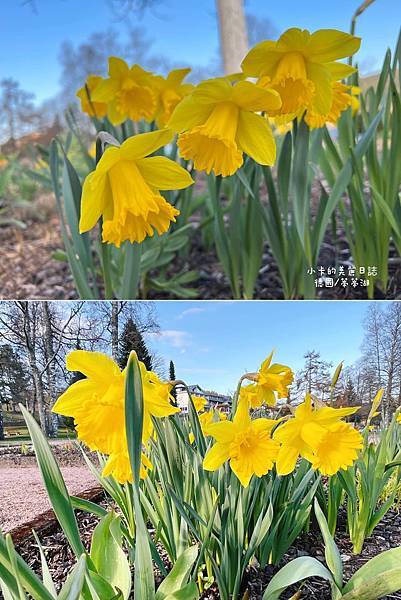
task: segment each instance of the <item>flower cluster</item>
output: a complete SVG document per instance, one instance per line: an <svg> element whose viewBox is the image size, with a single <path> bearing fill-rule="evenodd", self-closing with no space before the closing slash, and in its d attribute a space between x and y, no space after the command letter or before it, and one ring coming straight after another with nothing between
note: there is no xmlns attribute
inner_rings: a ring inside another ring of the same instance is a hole
<svg viewBox="0 0 401 600"><path fill-rule="evenodd" d="M109 57L108 78L90 74L85 84L77 93L83 111L96 120L106 117L114 127L128 121L153 123L162 130L155 133L152 144L140 135L129 138L119 147L108 147L96 169L85 180L82 202L80 233L90 230L103 217L103 241L118 246L126 240L139 243L156 232L165 233L179 212L160 195L160 190L183 189L192 183L191 177L182 168L162 157L145 158L173 140L174 133L178 134L177 144L180 155L198 170L224 177L233 175L243 164L245 154L261 165L274 165L276 158L276 145L271 126L273 122L278 132L292 120L303 116L310 127L321 127L326 123L336 123L341 113L351 106L354 112L358 107L358 89L341 83L356 70L337 60L354 54L360 47L360 38L335 30L321 30L314 32L293 28L283 33L277 41L266 41L256 45L243 60L241 73L207 80L195 85L183 82L191 70L187 68L173 70L165 77L151 73L136 64L130 67L122 58Z"/></svg>
<svg viewBox="0 0 401 600"><path fill-rule="evenodd" d="M296 409L293 416L276 419L266 418L252 418L252 410L259 407L264 403L271 407L275 405L277 399L288 397L288 388L293 378L292 371L285 365L271 364L272 352L258 372L244 376L254 380L253 384L241 388L235 413L230 420L222 411L206 410L207 399L194 396L193 405L198 414L203 436L214 438L215 442L207 451L203 464L205 470L214 471L227 461L243 486L248 486L253 475L260 477L276 466L277 475L287 475L294 470L300 456L309 461L313 468L329 476L352 465L362 447L362 436L351 424L344 422L344 418L356 412L357 408L333 408L323 405L315 405L310 394ZM60 397L53 408L54 412L74 418L78 438L92 450L105 454L108 458L103 470L103 476L111 475L121 483L133 480L128 451L125 421L125 373L109 356L96 352L77 350L67 356L67 370L81 372L86 378L71 385ZM156 374L146 369L143 363L139 362L143 389L144 415L142 439L143 449L142 455L141 478L145 477L152 465L145 452L154 433L152 418L163 418L181 411L171 404L171 384L162 382ZM195 440L190 432L190 443Z"/></svg>
<svg viewBox="0 0 401 600"><path fill-rule="evenodd" d="M358 408L343 408L337 409L325 406L317 407L312 406L312 399L309 394L303 403L297 407L293 417L276 419L257 418L252 420L250 411L265 404L272 408L276 403L276 399L288 398L288 386L293 382L293 374L290 368L284 365L271 364L273 352L262 364L258 373L245 375L249 379L254 379L255 383L240 388L237 409L232 421L221 423L213 423L208 426L208 434L215 438L216 442L208 451L204 460L204 469L214 471L227 461L243 486L248 486L252 476L260 477L276 466L277 475L287 475L295 469L298 458L302 457L309 461L314 469L318 470L324 475L331 475L352 465L364 443L361 434L350 424L341 419L356 412Z"/></svg>
<svg viewBox="0 0 401 600"><path fill-rule="evenodd" d="M129 119L136 121L143 119L148 122L155 121L159 127L164 127L176 106L194 87L190 84L184 84L183 81L191 69L179 69L171 71L166 78L147 71L135 63L131 68L122 58L110 57L109 64L108 79L92 75L87 78L86 85L78 91L77 95L81 102L81 110L92 117L102 118L107 115L110 122L114 125L118 125Z"/></svg>
<svg viewBox="0 0 401 600"><path fill-rule="evenodd" d="M132 480L132 474L127 447L125 420L125 374L109 356L101 353L76 350L68 354L66 365L68 370L81 372L86 378L73 384L62 394L53 407L52 411L74 419L77 435L92 451L98 451L109 456L103 471L103 476L113 475L115 479L121 483ZM162 382L155 373L147 370L143 363L139 362L142 380L144 404L144 416L142 440L144 450L153 434L152 417L160 418L179 412L178 408L172 406L170 393L171 389L170 384ZM146 477L146 469L153 468L145 453L142 453L141 478Z"/></svg>

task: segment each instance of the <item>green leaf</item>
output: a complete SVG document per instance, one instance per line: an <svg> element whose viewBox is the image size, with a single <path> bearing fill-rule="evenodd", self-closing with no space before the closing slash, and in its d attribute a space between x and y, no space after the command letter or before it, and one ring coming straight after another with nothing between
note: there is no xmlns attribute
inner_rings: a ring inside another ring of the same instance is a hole
<svg viewBox="0 0 401 600"><path fill-rule="evenodd" d="M35 420L21 403L20 409L25 419L34 448L38 464L52 507L59 522L77 558L85 553L85 549L81 541L78 527L69 494L62 475L46 438Z"/></svg>
<svg viewBox="0 0 401 600"><path fill-rule="evenodd" d="M198 547L194 545L185 550L178 558L169 574L160 585L157 591L155 600L165 600L172 594L181 590L181 589L187 581L198 554ZM191 597L187 599L190 600Z"/></svg>
<svg viewBox="0 0 401 600"><path fill-rule="evenodd" d="M99 522L94 531L92 539L90 555L99 575L100 575L113 586L122 591L124 599L128 600L131 589L131 573L128 560L122 548L122 537L120 525L120 518L115 513L110 512Z"/></svg>
<svg viewBox="0 0 401 600"><path fill-rule="evenodd" d="M196 600L199 598L199 594L197 586L195 582L191 582L180 590L177 591L165 597L165 600Z"/></svg>
<svg viewBox="0 0 401 600"><path fill-rule="evenodd" d="M278 600L282 592L292 585L310 577L320 577L333 584L335 583L329 570L321 563L316 559L312 557L300 557L287 564L272 578L263 595L263 600Z"/></svg>
<svg viewBox="0 0 401 600"><path fill-rule="evenodd" d="M127 367L125 393L125 416L127 441L134 482L133 492L136 526L135 564L134 587L136 600L146 600L153 599L155 592L152 557L150 549L148 532L143 517L139 495L143 421L143 389L140 369L136 353L132 352L129 358Z"/></svg>
<svg viewBox="0 0 401 600"><path fill-rule="evenodd" d="M343 593L346 594L350 592L354 592L357 588L362 588L364 584L367 584L369 580L373 581L386 575L386 574L400 569L401 553L401 547L397 547L383 552L377 556L371 559L362 566L351 578L343 589ZM400 582L398 587L386 593L391 593L401 588L401 581L395 572L395 582Z"/></svg>
<svg viewBox="0 0 401 600"><path fill-rule="evenodd" d="M86 556L87 555L83 554L74 568L69 575L58 597L58 600L81 600L81 595L85 581L85 576L87 568L86 560Z"/></svg>
<svg viewBox="0 0 401 600"><path fill-rule="evenodd" d="M341 557L339 550L333 538L330 533L328 525L325 517L316 498L315 497L314 506L315 514L322 534L325 546L325 556L327 564L334 577L335 582L338 588L341 589L343 585L343 571Z"/></svg>
<svg viewBox="0 0 401 600"><path fill-rule="evenodd" d="M321 220L320 230L317 237L317 248L320 248L328 225L332 214L350 182L353 175L353 161L351 156L345 164L337 177L333 188L329 196L323 216ZM371 122L367 130L361 137L355 148L354 153L358 161L367 151L382 117L383 111L380 111Z"/></svg>
<svg viewBox="0 0 401 600"><path fill-rule="evenodd" d="M42 546L38 537L34 529L32 532L39 550L41 561L42 579L44 584L50 593L57 597L57 593L48 565Z"/></svg>

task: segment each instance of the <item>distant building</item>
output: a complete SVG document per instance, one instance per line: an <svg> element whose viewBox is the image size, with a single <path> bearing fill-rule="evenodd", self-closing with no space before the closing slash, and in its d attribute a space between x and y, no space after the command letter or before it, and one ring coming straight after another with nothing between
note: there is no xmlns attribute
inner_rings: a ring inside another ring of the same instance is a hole
<svg viewBox="0 0 401 600"><path fill-rule="evenodd" d="M226 413L230 411L232 400L230 396L217 393L213 391L204 390L198 384L194 385L189 385L188 388L192 397L205 397L209 404L204 408L207 410L212 409L219 409ZM183 386L177 386L176 389L177 404L183 413L188 412L189 398L187 391Z"/></svg>

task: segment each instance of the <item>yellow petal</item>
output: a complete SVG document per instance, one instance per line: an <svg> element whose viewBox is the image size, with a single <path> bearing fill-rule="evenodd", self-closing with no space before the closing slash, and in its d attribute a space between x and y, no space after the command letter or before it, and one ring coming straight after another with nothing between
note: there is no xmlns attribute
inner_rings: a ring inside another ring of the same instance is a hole
<svg viewBox="0 0 401 600"><path fill-rule="evenodd" d="M167 124L167 126L176 132L180 133L183 131L191 129L196 126L203 124L207 120L213 109L211 105L202 104L195 101L192 95L186 97L176 106L170 119Z"/></svg>
<svg viewBox="0 0 401 600"><path fill-rule="evenodd" d="M112 100L117 92L119 88L118 80L111 79L105 79L100 81L96 87L91 94L91 100L95 102L108 102Z"/></svg>
<svg viewBox="0 0 401 600"><path fill-rule="evenodd" d="M241 68L246 75L252 77L259 77L263 75L272 75L278 63L282 57L282 53L277 51L276 42L272 41L265 41L258 44L253 48L249 52L241 64Z"/></svg>
<svg viewBox="0 0 401 600"><path fill-rule="evenodd" d="M165 157L156 156L138 160L136 161L137 167L148 184L152 187L158 190L176 190L185 188L194 183L190 174L182 167L175 162Z"/></svg>
<svg viewBox="0 0 401 600"><path fill-rule="evenodd" d="M346 79L351 75L356 72L357 69L345 63L337 62L330 62L323 65L330 71L332 79L336 81L342 79Z"/></svg>
<svg viewBox="0 0 401 600"><path fill-rule="evenodd" d="M101 158L96 167L96 175L105 174L117 163L121 160L120 147L112 146L108 146L104 152Z"/></svg>
<svg viewBox="0 0 401 600"><path fill-rule="evenodd" d="M299 455L297 447L286 446L282 446L279 451L277 457L276 462L276 466L277 474L282 476L290 474L295 468L297 460Z"/></svg>
<svg viewBox="0 0 401 600"><path fill-rule="evenodd" d="M88 377L92 377L97 380L104 381L108 384L110 383L110 377L120 374L120 370L118 366L111 357L99 352L93 352L81 350L76 350L68 353L66 360L66 366L69 371L78 371Z"/></svg>
<svg viewBox="0 0 401 600"><path fill-rule="evenodd" d="M238 125L236 140L239 148L260 164L265 165L273 165L276 158L276 146L273 134L268 121L262 117L258 115L240 110Z"/></svg>
<svg viewBox="0 0 401 600"><path fill-rule="evenodd" d="M279 94L275 90L263 88L248 81L239 81L233 88L233 94L232 98L235 103L242 108L248 111L257 112L261 111L278 110L281 106L281 99Z"/></svg>
<svg viewBox="0 0 401 600"><path fill-rule="evenodd" d="M77 409L82 408L83 403L88 397L92 398L94 394L99 393L99 386L97 382L88 379L84 379L76 382L69 387L57 400L52 409L52 412L66 416L73 417Z"/></svg>
<svg viewBox="0 0 401 600"><path fill-rule="evenodd" d="M314 109L318 112L325 115L329 112L331 107L333 94L332 89L332 81L330 71L323 65L316 63L308 63L307 67L309 79L312 81L315 87L315 93L312 101Z"/></svg>
<svg viewBox="0 0 401 600"><path fill-rule="evenodd" d="M226 421L211 423L208 426L208 434L216 439L220 443L230 443L235 435L236 431L235 425L230 421L226 420Z"/></svg>
<svg viewBox="0 0 401 600"><path fill-rule="evenodd" d="M99 178L93 171L85 179L82 190L81 205L81 212L79 226L80 233L88 231L94 227L102 214L103 214L106 204L109 198L107 191L108 187L107 177L105 175Z"/></svg>
<svg viewBox="0 0 401 600"><path fill-rule="evenodd" d="M230 467L239 480L241 484L244 488L247 488L252 477L253 471L249 463L245 463L245 464L240 461L235 459L230 459Z"/></svg>
<svg viewBox="0 0 401 600"><path fill-rule="evenodd" d="M114 99L109 101L107 105L107 114L108 118L113 125L118 125L122 123L122 122L126 120L126 115L120 109L120 104Z"/></svg>
<svg viewBox="0 0 401 600"><path fill-rule="evenodd" d="M222 77L204 81L196 87L193 93L193 96L196 101L203 104L214 104L226 101L231 99L233 89L229 81L226 78Z"/></svg>
<svg viewBox="0 0 401 600"><path fill-rule="evenodd" d="M347 33L332 29L323 29L315 32L311 35L308 43L307 50L308 56L319 62L328 62L343 58L348 57L354 54L359 50L361 42L361 38L353 36Z"/></svg>
<svg viewBox="0 0 401 600"><path fill-rule="evenodd" d="M252 421L252 428L256 431L271 431L274 426L278 423L278 420L265 418L259 418Z"/></svg>
<svg viewBox="0 0 401 600"><path fill-rule="evenodd" d="M155 131L141 134L130 137L121 145L121 157L127 160L135 160L143 158L151 154L171 141L173 137L173 133L171 129L163 129Z"/></svg>
<svg viewBox="0 0 401 600"><path fill-rule="evenodd" d="M129 68L126 62L122 59L117 57L111 56L109 59L109 73L110 77L115 78L119 78L123 76L128 74Z"/></svg>
<svg viewBox="0 0 401 600"><path fill-rule="evenodd" d="M302 52L307 45L310 39L310 32L307 30L302 30L299 28L290 28L282 34L277 42L277 48L279 51L288 52L300 51Z"/></svg>
<svg viewBox="0 0 401 600"><path fill-rule="evenodd" d="M216 444L209 449L205 456L203 463L203 467L205 470L212 471L217 470L229 457L229 445L217 442Z"/></svg>
<svg viewBox="0 0 401 600"><path fill-rule="evenodd" d="M167 80L169 84L175 87L176 86L180 84L187 75L191 72L191 68L185 68L183 69L177 69L170 71L170 72L167 76Z"/></svg>

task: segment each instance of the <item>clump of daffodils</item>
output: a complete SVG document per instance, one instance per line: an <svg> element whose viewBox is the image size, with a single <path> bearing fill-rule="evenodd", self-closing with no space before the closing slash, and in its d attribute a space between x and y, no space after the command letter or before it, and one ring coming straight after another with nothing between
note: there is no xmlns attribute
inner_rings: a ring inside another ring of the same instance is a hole
<svg viewBox="0 0 401 600"><path fill-rule="evenodd" d="M254 379L255 383L241 387L239 394L238 407L232 420L221 423L213 423L208 426L208 434L215 438L215 444L209 448L203 463L206 470L214 471L228 461L231 469L238 478L243 486L247 487L253 475L260 477L275 467L278 475L287 475L294 471L299 457L309 461L314 469L318 470L321 474L330 476L352 465L363 445L362 435L350 424L343 421L344 418L355 413L359 408L343 408L337 409L325 406L313 406L312 398L309 394L303 403L296 408L294 415L288 419L282 418L277 420L264 418L252 419L251 410L259 407L265 402L270 408L276 404L276 399L288 398L288 388L293 380L292 371L286 365L271 364L272 352L256 374L247 374L245 378Z"/></svg>
<svg viewBox="0 0 401 600"><path fill-rule="evenodd" d="M151 127L161 128L152 138L152 143L138 135L125 141L120 147L108 148L94 171L86 178L82 198L80 233L91 230L99 219L103 218L102 234L104 242L119 246L126 240L139 243L156 231L163 235L178 215L178 210L162 197L159 190L180 190L193 183L189 174L176 164L161 157L149 156L177 137L177 144L180 156L193 164L195 169L225 177L235 174L248 156L260 165L272 166L276 159L276 145L271 123L280 133L292 120L304 118L310 129L336 123L342 112L351 108L354 114L359 108L358 94L360 90L341 82L355 71L353 67L338 61L354 54L359 49L361 38L340 31L327 29L314 32L293 28L283 33L277 41L268 40L255 45L243 60L241 73L207 80L195 85L183 82L191 70L187 68L173 70L165 77L149 72L137 64L130 66L121 58L109 57L108 77L90 75L77 93L83 112L96 119L106 117L113 126L123 125L126 121L152 123ZM250 398L255 390L248 390Z"/></svg>
<svg viewBox="0 0 401 600"><path fill-rule="evenodd" d="M98 451L108 456L103 472L103 476L111 475L121 483L132 481L132 473L127 446L125 420L125 372L108 356L102 353L77 350L67 356L66 366L69 371L78 371L87 377L73 384L62 394L53 407L54 412L74 419L77 435L92 451ZM157 418L166 417L180 411L171 404L171 385L161 381L155 373L148 371L143 363L139 362L143 387L144 415L142 441L145 450L153 434L152 417ZM146 477L146 471L153 467L144 451L142 455L141 478Z"/></svg>

